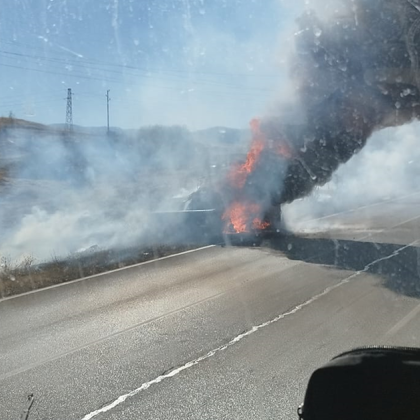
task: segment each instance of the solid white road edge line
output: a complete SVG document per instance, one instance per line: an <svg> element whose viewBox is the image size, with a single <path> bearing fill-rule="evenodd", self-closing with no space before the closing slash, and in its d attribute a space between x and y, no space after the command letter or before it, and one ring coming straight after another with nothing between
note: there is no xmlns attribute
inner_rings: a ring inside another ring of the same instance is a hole
<svg viewBox="0 0 420 420"><path fill-rule="evenodd" d="M270 320L253 327L249 330L238 335L226 344L222 345L195 359L186 363L183 365L142 384L137 388L127 393L120 396L111 403L106 405L99 409L91 412L83 417L82 420L89 420L98 415L106 412L125 402L129 398L134 396L141 392L146 390L151 386L159 383L168 378L174 377L183 371L188 369L204 361L229 348L254 333L295 313L336 289L347 283L354 278L367 271L371 267L379 262L392 258L405 249L412 246L420 241L415 241L410 244L404 246L394 251L392 254L373 261L365 266L363 270L357 271L348 277L336 284L328 287L318 294L314 296L290 310L281 314Z"/></svg>
<svg viewBox="0 0 420 420"><path fill-rule="evenodd" d="M129 269L135 268L144 265L150 264L155 262L164 260L207 249L212 248L218 245L209 245L202 247L193 249L170 255L135 264L112 270L103 272L62 283L45 287L15 295L7 297L0 299L0 303L4 301L18 298L24 296L60 287L84 281L114 273Z"/></svg>

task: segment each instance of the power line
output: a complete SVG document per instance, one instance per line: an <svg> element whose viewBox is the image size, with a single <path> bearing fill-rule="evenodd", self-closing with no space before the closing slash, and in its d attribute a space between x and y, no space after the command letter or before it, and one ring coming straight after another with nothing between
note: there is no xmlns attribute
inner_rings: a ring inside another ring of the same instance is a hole
<svg viewBox="0 0 420 420"><path fill-rule="evenodd" d="M122 70L132 70L136 71L135 75L138 77L140 72L141 77L160 78L172 80L177 80L181 79L185 80L185 75L191 76L202 75L210 75L223 76L231 78L241 76L249 78L249 77L270 78L278 78L278 75L274 75L246 73L233 73L213 72L191 71L190 69L186 70L178 70L147 69L135 66L112 63L109 63L97 60L90 60L84 59L84 62L61 58L47 57L38 55L0 50L0 52L10 58L17 57L21 57L38 60L48 61L53 63L70 65L87 69L90 71L92 70L103 71L116 74L121 74L121 71L88 66L86 65L89 64L118 68ZM232 82L216 80L206 80L195 80L195 83L204 84L204 83L215 84L224 84L239 88L243 87L232 84ZM127 71L122 74L127 75ZM252 89L261 89L256 87ZM150 74L152 70L154 74Z"/></svg>
<svg viewBox="0 0 420 420"><path fill-rule="evenodd" d="M33 95L34 94L30 91L24 91L26 92L15 93L10 95L2 96L1 99L4 100L15 100L21 98L26 98L31 95ZM50 94L51 92L51 90L46 90L42 91L36 93L38 94ZM13 92L12 88L9 92Z"/></svg>
<svg viewBox="0 0 420 420"><path fill-rule="evenodd" d="M177 69L172 69L144 68L131 65L107 62L102 60L86 59L83 57L84 62L88 64L96 64L125 69L129 69L147 72L156 72L158 71L163 73L194 74L222 76L230 76L234 77L241 76L248 77L271 78L277 78L280 76L276 73L270 74L259 73L261 74L249 73L228 72L214 71L208 71ZM15 42L2 41L13 46L16 44L32 49L31 50L35 49L42 50L45 54L45 49L27 44L21 43L14 41ZM65 62L70 61L66 58L58 58L50 57L49 59L54 59L58 61ZM3 51L9 54L27 56L31 55L20 53ZM57 52L52 51L52 54L61 55L67 54L69 53ZM41 59L48 59L48 57L38 56L32 56ZM72 56L73 60L69 60L74 63L74 56Z"/></svg>
<svg viewBox="0 0 420 420"><path fill-rule="evenodd" d="M89 80L95 80L103 82L122 84L125 84L123 80L112 79L103 77L103 78L96 77L92 76L88 76L75 73L65 73L34 68L22 66L0 63L0 66L19 69L36 72L48 74L60 75L72 78L84 79ZM270 92L272 90L268 89L248 88L243 88L231 86L224 86L221 84L215 82L214 85L220 85L221 88L239 91L243 92L244 91L255 91L255 94L266 92ZM148 87L154 87L163 89L168 90L174 90L178 91L183 90L179 87L148 83ZM136 77L133 74L132 77ZM198 84L201 82L195 82Z"/></svg>
<svg viewBox="0 0 420 420"><path fill-rule="evenodd" d="M59 75L63 75L68 77L77 78L81 78L89 80L97 80L103 82L105 81L109 83L126 84L121 80L114 80L106 78L98 78L90 76L86 76L72 73L63 73L31 68L27 67L19 66L0 63L0 67L1 66L20 69L32 71L49 74ZM246 88L239 89L238 87L239 92L232 93L226 90L215 90L207 89L207 90L200 88L193 91L198 92L212 94L214 93L219 94L224 94L234 96L240 96L247 95L253 97L260 94L261 95L265 92L269 92L272 90L266 89L260 89L256 92L249 91L251 90ZM163 85L155 84L148 83L148 87L166 90L172 90L180 93L184 90L179 87Z"/></svg>
<svg viewBox="0 0 420 420"><path fill-rule="evenodd" d="M1 101L0 103L0 107L12 106L16 106L28 104L29 104L52 101L56 100L61 99L57 97L57 94L53 94L49 95L46 95L41 97L41 99L35 99L17 98L14 100L10 99L6 101Z"/></svg>
<svg viewBox="0 0 420 420"><path fill-rule="evenodd" d="M158 73L151 74L150 72L144 74L137 70L139 73L127 72L98 68L79 63L71 63L63 61L63 64L71 65L77 67L87 70L89 72L96 71L121 75L128 77L155 79L160 79L179 83L181 81L191 84L198 85L220 86L226 89L235 90L246 90L258 92L267 92L271 89L253 86L245 86L227 81L215 80L192 79L183 77L180 75L170 75L170 76ZM101 80L116 83L121 83L121 80L116 79L112 79L108 76L103 76L103 77L76 73L62 73L62 67L55 67L51 65L48 70L36 68L17 66L15 67L46 73L55 73L60 75L64 75L68 77L77 77L86 79L89 78L93 80ZM38 60L35 56L31 56L23 54L13 53L10 54L21 56ZM40 57L39 59L56 62L56 60ZM59 70L57 73L50 70L55 69ZM9 59L13 59L14 57L5 56ZM0 54L4 54L4 51L0 50ZM3 63L0 65L11 66ZM189 74L186 71L185 74Z"/></svg>
<svg viewBox="0 0 420 420"><path fill-rule="evenodd" d="M0 63L0 66L6 67L26 70L43 73L49 74L60 75L68 77L73 77L85 79L90 80L95 80L103 82L104 81L108 81L114 83L121 83L121 81L95 77L76 74L74 73L64 73L56 72L45 70L32 68L28 67L13 65L2 63Z"/></svg>
<svg viewBox="0 0 420 420"><path fill-rule="evenodd" d="M238 98L250 98L254 102L267 97L266 95L247 92L237 92L234 94L226 91L208 90L201 90L203 91L188 92L179 99L175 98L172 96L164 98L167 102L170 98L172 103L179 103L180 100L195 100L194 95L191 99L189 95L197 93L206 95L210 99L222 98L225 107L226 103L229 99L234 100ZM0 109L4 109L17 106L26 106L30 107L34 105L64 100L56 94L42 95L40 96L36 93L35 99L31 98L27 99L28 96L34 96L35 92L31 94L23 94L12 97L9 100L0 102ZM85 97L95 99L103 98L102 94L87 91L89 92L81 92L77 94L77 97ZM135 98L126 97L122 98L113 98L119 103L123 103L140 104ZM179 93L179 89L171 88L175 90ZM170 88L164 86L165 90ZM160 103L163 100L159 99ZM23 95L22 99L19 98Z"/></svg>

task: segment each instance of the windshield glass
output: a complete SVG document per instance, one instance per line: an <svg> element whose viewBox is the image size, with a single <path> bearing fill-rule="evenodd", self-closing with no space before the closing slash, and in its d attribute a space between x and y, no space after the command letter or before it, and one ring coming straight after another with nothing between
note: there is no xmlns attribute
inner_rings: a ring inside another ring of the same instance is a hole
<svg viewBox="0 0 420 420"><path fill-rule="evenodd" d="M3 3L0 19L0 308L0 418L15 418L30 407L28 419L61 418L289 418L295 415L311 371L343 350L364 345L419 346L419 206L420 112L419 41L420 4L415 0L266 0L106 0L98 2L81 0L10 1Z"/></svg>

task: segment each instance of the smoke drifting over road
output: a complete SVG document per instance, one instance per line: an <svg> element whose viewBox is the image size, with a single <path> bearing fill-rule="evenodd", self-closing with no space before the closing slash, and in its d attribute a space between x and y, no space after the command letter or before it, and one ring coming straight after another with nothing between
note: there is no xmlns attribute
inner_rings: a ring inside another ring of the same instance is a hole
<svg viewBox="0 0 420 420"><path fill-rule="evenodd" d="M167 244L177 239L176 231L171 224L156 215L161 210L172 210L178 205L177 200L172 198L179 189L196 187L203 161L203 151L194 142L189 131L181 127L166 127L160 126L146 127L132 133L115 130L108 136L104 130L75 128L72 135L54 127L36 126L25 121L0 119L0 144L3 158L0 163L9 162L6 176L0 182L0 229L2 240L0 247L0 257L20 258L24 255L32 255L38 260L47 260L55 256L62 257L92 249L114 249L158 243L164 238Z"/></svg>
<svg viewBox="0 0 420 420"><path fill-rule="evenodd" d="M398 200L403 197L407 197L407 201L418 198L420 181L420 173L418 165L420 158L420 150L417 145L420 132L420 121L400 127L391 127L374 133L362 151L340 167L333 175L331 181L322 187L315 189L312 194L283 207L283 213L288 229L316 232L332 228L348 228L348 223L339 223L334 219L324 217L329 215L349 211L374 204L380 209L384 200ZM366 227L360 226L365 231Z"/></svg>
<svg viewBox="0 0 420 420"><path fill-rule="evenodd" d="M239 172L221 189L223 198L225 229L232 233L264 227L266 213L275 205L290 203L311 193L315 187L326 185L338 168L363 148L374 133L388 127L399 126L420 116L420 80L418 70L420 47L420 3L414 0L336 0L326 4L320 1L310 4L297 20L290 60L290 82L280 108L253 126L253 146L246 162L237 168ZM135 139L128 136L80 135L67 142L55 134L33 134L15 132L16 139L12 139L26 155L14 183L0 198L0 226L3 239L0 254L18 255L28 252L47 258L54 253L65 254L96 245L114 247L137 244L158 232L167 239L158 218L150 219L150 214L174 209L166 206L165 199L175 194L182 188L192 191L210 166L203 150L194 150L194 143L183 130L166 134L161 127ZM213 189L203 207L195 205L192 210L204 210L214 208ZM188 225L177 221L169 223L173 226L170 236L176 239L175 229L182 230ZM29 183L38 180L36 196L32 201ZM33 209L21 209L20 201L32 202ZM370 172L359 171L360 186ZM238 215L247 215L248 220L237 222ZM414 147L411 142L401 142L402 147ZM66 172L69 162L72 169Z"/></svg>
<svg viewBox="0 0 420 420"><path fill-rule="evenodd" d="M337 0L325 3L318 1L311 5L308 1L306 10L298 17L295 32L292 37L294 46L289 58L290 72L289 85L278 109L271 116L258 121L258 130L253 129L253 140L245 164L233 169L233 176L228 177L226 184L232 184L232 179L244 181L234 183L235 189L222 189L227 204L225 232L250 232L264 225L267 213L274 207L308 196L315 188L326 184L340 165L345 163L363 148L373 133L388 127L397 126L418 118L420 114L419 74L418 70L420 47L420 3L406 0ZM363 185L363 175L359 182Z"/></svg>
<svg viewBox="0 0 420 420"><path fill-rule="evenodd" d="M327 9L308 10L297 20L298 28L294 37L295 49L291 61L291 73L296 95L287 111L298 116L299 121L283 115L264 120L265 131L273 138L282 137L292 144L294 155L293 159L281 163L282 169L269 169L280 177L273 192L273 201L279 203L289 203L308 194L317 186L323 185L330 180L332 175L339 165L346 162L356 153L362 149L373 132L389 126L398 126L419 117L420 113L419 76L418 68L420 49L420 2L408 0L344 0L328 5L328 16L322 12Z"/></svg>

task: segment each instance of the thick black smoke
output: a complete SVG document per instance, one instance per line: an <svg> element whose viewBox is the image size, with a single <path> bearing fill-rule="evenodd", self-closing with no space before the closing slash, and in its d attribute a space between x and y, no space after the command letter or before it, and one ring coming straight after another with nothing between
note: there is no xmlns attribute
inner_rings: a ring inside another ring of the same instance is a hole
<svg viewBox="0 0 420 420"><path fill-rule="evenodd" d="M296 46L292 64L292 77L297 93L299 110L303 110L303 122L285 129L287 121L272 119L265 121L265 131L274 138L279 130L293 146L294 156L285 168L276 170L282 181L273 195L273 201L279 203L291 202L310 193L315 186L326 184L339 165L347 161L365 145L367 140L374 131L390 126L397 126L420 116L419 74L418 70L420 49L420 0L344 0L344 9L326 20L319 18L315 12L307 11L298 21L298 31L295 37Z"/></svg>

